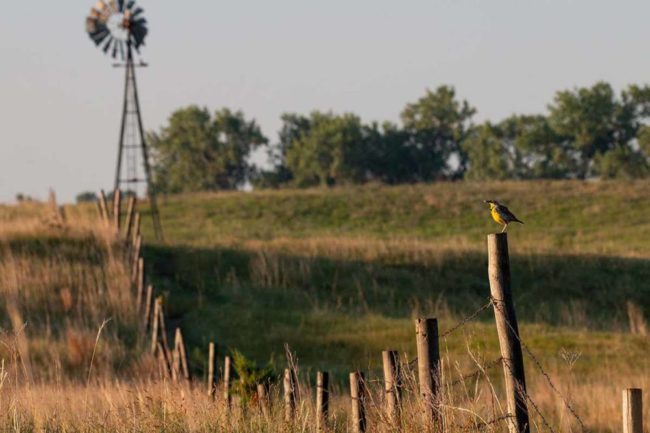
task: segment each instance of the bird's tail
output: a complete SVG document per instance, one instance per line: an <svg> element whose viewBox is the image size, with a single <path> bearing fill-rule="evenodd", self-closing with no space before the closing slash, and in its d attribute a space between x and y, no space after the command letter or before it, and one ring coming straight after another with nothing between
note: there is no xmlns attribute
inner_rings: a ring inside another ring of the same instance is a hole
<svg viewBox="0 0 650 433"><path fill-rule="evenodd" d="M519 223L523 225L524 224L523 221L519 220L520 219L516 219L513 221Z"/></svg>

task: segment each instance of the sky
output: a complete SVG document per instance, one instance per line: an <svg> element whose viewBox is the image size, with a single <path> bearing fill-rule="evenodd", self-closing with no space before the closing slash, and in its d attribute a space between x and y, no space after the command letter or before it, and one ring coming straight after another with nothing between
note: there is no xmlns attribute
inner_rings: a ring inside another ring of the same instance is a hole
<svg viewBox="0 0 650 433"><path fill-rule="evenodd" d="M142 53L150 67L137 70L145 129L160 129L173 110L194 103L213 110L223 107L240 110L258 122L266 136L275 142L282 112L307 113L314 109L356 113L366 121L398 120L403 106L442 84L454 85L458 95L479 109L475 120L499 120L513 113L543 113L556 91L608 80L618 90L631 83L650 82L649 28L650 4L647 0L472 0L329 0L325 1L291 0L192 1L140 0L151 28ZM123 90L123 71L111 67L112 60L99 51L85 34L84 21L94 0L37 1L13 1L4 6L0 23L0 202L12 202L17 192L44 199L52 187L61 201L72 201L78 192L111 188L114 174Z"/></svg>

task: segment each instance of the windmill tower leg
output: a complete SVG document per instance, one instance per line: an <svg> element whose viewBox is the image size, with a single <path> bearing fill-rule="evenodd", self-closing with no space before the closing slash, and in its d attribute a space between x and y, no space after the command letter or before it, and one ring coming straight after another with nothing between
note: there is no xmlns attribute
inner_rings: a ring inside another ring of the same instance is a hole
<svg viewBox="0 0 650 433"><path fill-rule="evenodd" d="M155 238L160 241L164 239L156 197L155 190L152 184L151 168L149 160L149 154L141 114L131 45L127 44L126 72L124 102L116 171L115 188L118 189L122 184L126 184L128 188L135 192L138 183L145 183L149 200ZM137 150L141 151L143 178L138 177L137 163ZM126 158L127 172L123 178L123 162Z"/></svg>

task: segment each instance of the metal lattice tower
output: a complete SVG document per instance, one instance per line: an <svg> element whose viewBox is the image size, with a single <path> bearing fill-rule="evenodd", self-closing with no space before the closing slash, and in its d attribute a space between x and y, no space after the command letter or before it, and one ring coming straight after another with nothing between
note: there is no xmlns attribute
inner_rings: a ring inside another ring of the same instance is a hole
<svg viewBox="0 0 650 433"><path fill-rule="evenodd" d="M149 200L155 238L163 241L163 234L155 191L151 182L151 171L138 94L135 70L134 50L138 53L148 32L146 19L142 15L144 11L135 5L135 1L113 0L100 0L95 4L86 20L86 29L91 39L107 54L111 52L114 59L119 57L124 63L114 65L126 67L124 97L114 188L138 195L138 185L144 183ZM147 66L141 62L136 66Z"/></svg>

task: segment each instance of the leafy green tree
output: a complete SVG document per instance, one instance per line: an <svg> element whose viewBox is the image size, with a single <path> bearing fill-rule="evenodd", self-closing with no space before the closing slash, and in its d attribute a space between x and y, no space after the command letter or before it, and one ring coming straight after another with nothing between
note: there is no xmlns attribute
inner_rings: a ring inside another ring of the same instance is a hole
<svg viewBox="0 0 650 433"><path fill-rule="evenodd" d="M503 138L506 142L505 146L513 157L512 166L513 171L509 175L513 178L565 178L576 170L575 153L550 126L547 117L540 115L514 115L500 122L499 127Z"/></svg>
<svg viewBox="0 0 650 433"><path fill-rule="evenodd" d="M226 108L216 111L212 117L207 109L194 106L176 110L170 117L167 125L158 132L151 133L147 136L153 152L153 166L155 186L159 192L171 193L238 188L244 184L252 170L248 158L252 150L267 140L254 120L247 120L241 111L233 112Z"/></svg>
<svg viewBox="0 0 650 433"><path fill-rule="evenodd" d="M330 185L362 182L367 179L367 171L365 166L366 154L366 148L361 121L359 117L352 114L336 115L332 113L313 112L308 119L300 117L284 117L285 123L282 131L285 135L281 137L281 152L284 152L286 168L291 171L294 184L301 187L317 185Z"/></svg>
<svg viewBox="0 0 650 433"><path fill-rule="evenodd" d="M599 82L591 87L558 92L555 97L554 103L549 106L549 122L554 132L571 148L576 152L576 166L573 176L581 178L599 174L606 177L613 176L618 173L622 176L641 174L637 152L634 148L634 141L650 114L650 88L646 86L642 87L634 85L630 86L617 97L609 83Z"/></svg>
<svg viewBox="0 0 650 433"><path fill-rule="evenodd" d="M511 151L507 146L507 141L504 139L503 132L498 125L496 126L488 122L473 128L462 144L463 149L469 161L464 177L469 180L499 180L514 177L515 171L515 159Z"/></svg>
<svg viewBox="0 0 650 433"><path fill-rule="evenodd" d="M603 154L597 154L594 160L595 166L595 173L605 179L631 179L647 177L650 172L650 168L647 159L643 153L626 146L621 145L614 148Z"/></svg>
<svg viewBox="0 0 650 433"><path fill-rule="evenodd" d="M408 104L402 112L401 117L404 129L409 135L407 145L417 161L416 170L413 174L414 180L427 181L442 177L457 177L461 175L465 168L467 160L462 148L461 143L471 127L471 119L476 111L467 101L458 101L454 88L447 86L439 86L435 92L427 90L426 94L416 102ZM453 168L452 159L455 156L457 166Z"/></svg>

